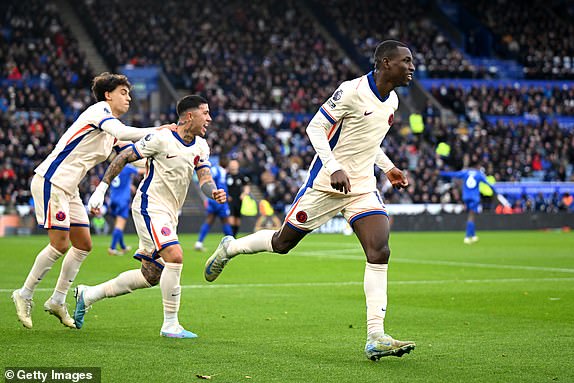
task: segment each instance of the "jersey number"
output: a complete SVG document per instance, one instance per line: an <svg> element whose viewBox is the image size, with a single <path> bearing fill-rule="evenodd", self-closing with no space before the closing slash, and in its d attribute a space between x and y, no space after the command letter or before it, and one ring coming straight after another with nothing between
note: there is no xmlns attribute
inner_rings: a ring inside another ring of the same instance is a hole
<svg viewBox="0 0 574 383"><path fill-rule="evenodd" d="M477 186L477 182L475 178L472 175L467 178L466 183L467 188L472 189L476 187Z"/></svg>

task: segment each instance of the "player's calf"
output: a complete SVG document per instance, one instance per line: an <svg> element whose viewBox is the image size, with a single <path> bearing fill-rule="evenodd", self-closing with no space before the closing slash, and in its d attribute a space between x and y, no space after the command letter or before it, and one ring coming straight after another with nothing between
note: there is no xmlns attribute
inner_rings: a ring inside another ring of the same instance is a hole
<svg viewBox="0 0 574 383"><path fill-rule="evenodd" d="M152 287L158 284L160 280L163 269L156 263L150 261L146 259L142 259L141 266L141 270L142 274L147 281Z"/></svg>

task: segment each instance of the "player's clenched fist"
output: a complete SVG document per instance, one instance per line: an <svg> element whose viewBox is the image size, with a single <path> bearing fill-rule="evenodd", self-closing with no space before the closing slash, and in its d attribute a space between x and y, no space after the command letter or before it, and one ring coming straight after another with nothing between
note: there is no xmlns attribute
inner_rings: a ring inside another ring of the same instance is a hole
<svg viewBox="0 0 574 383"><path fill-rule="evenodd" d="M227 200L226 192L222 189L216 189L218 190L213 190L212 195L213 199L217 202L221 204L225 203Z"/></svg>
<svg viewBox="0 0 574 383"><path fill-rule="evenodd" d="M106 192L109 186L106 182L100 182L100 183L95 190L91 196L88 202L88 208L92 214L96 215L100 215L100 210L103 205Z"/></svg>

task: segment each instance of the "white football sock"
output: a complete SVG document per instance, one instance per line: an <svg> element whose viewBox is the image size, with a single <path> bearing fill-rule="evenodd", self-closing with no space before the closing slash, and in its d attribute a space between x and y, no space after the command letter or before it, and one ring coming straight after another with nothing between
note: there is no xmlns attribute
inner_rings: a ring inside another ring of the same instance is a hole
<svg viewBox="0 0 574 383"><path fill-rule="evenodd" d="M87 307L88 306L104 298L109 298L119 296L130 293L134 290L151 287L151 285L145 278L140 269L134 269L121 273L115 278L107 281L95 286L89 286L84 294L84 301Z"/></svg>
<svg viewBox="0 0 574 383"><path fill-rule="evenodd" d="M61 304L65 303L67 293L70 287L78 273L81 265L90 252L78 249L72 246L68 251L64 259L59 277L54 291L51 297L51 299L54 303Z"/></svg>
<svg viewBox="0 0 574 383"><path fill-rule="evenodd" d="M183 264L177 263L165 262L165 266L160 278L160 282L159 282L162 293L164 312L164 322L162 326L162 331L174 331L179 324L178 319L178 313L180 304L181 292L180 280Z"/></svg>
<svg viewBox="0 0 574 383"><path fill-rule="evenodd" d="M272 243L272 238L276 231L272 230L261 230L251 234L231 241L228 247L227 251L229 259L238 254L251 254L264 251L273 252Z"/></svg>
<svg viewBox="0 0 574 383"><path fill-rule="evenodd" d="M367 307L367 333L370 334L374 332L384 332L384 322L387 305L387 276L388 264L376 264L366 263L364 278L364 289Z"/></svg>
<svg viewBox="0 0 574 383"><path fill-rule="evenodd" d="M49 244L39 252L31 269L25 281L23 286L20 290L20 295L25 299L32 299L34 291L36 287L53 265L63 254Z"/></svg>

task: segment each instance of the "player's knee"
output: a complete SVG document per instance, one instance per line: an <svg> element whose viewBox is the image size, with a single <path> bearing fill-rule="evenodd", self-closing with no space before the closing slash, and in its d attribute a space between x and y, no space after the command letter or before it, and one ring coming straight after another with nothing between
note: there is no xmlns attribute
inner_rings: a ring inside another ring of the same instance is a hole
<svg viewBox="0 0 574 383"><path fill-rule="evenodd" d="M274 252L280 254L287 254L294 246L294 245L288 242L277 240L275 236L272 241L272 247Z"/></svg>
<svg viewBox="0 0 574 383"><path fill-rule="evenodd" d="M159 282L161 277L162 269L158 265L154 263L144 259L142 261L141 270L142 274L146 280L151 286L156 286Z"/></svg>
<svg viewBox="0 0 574 383"><path fill-rule="evenodd" d="M391 252L387 242L377 247L371 249L367 251L367 258L369 263L378 264L384 264L388 263L390 256Z"/></svg>
<svg viewBox="0 0 574 383"><path fill-rule="evenodd" d="M91 252L92 248L92 244L90 240L89 242L85 242L73 243L73 247L78 248L76 249L82 250L87 252Z"/></svg>
<svg viewBox="0 0 574 383"><path fill-rule="evenodd" d="M83 241L80 246L81 247L77 247L78 248L85 251L90 252L92 249L92 244L91 240L86 240L88 241ZM73 246L75 247L77 246Z"/></svg>
<svg viewBox="0 0 574 383"><path fill-rule="evenodd" d="M178 244L171 246L165 248L160 251L160 255L162 259L166 262L175 263L183 263L183 252L181 246Z"/></svg>
<svg viewBox="0 0 574 383"><path fill-rule="evenodd" d="M55 249L61 253L64 254L67 252L70 246L70 241L66 239L53 239L50 241L50 245Z"/></svg>
<svg viewBox="0 0 574 383"><path fill-rule="evenodd" d="M62 254L64 254L68 251L69 247L69 243L65 243L65 244L60 243L54 244L56 243L51 243L51 246L55 249Z"/></svg>

